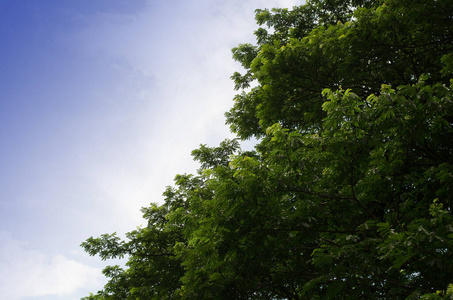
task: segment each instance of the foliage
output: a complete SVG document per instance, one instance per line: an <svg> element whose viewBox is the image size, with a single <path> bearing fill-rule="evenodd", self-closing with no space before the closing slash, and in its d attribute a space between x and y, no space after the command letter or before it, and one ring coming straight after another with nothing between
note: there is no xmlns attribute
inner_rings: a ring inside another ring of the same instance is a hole
<svg viewBox="0 0 453 300"><path fill-rule="evenodd" d="M448 84L448 78L441 78L440 72L442 56L452 51L452 6L449 1L399 0L375 1L310 1L305 5L294 8L291 12L285 9L257 10L257 24L270 26L274 30L272 34L262 28L256 31L258 43L255 47L246 43L233 49L233 56L246 70L246 74L235 73L232 77L238 89L250 86L254 80L260 83L249 92L236 95L234 106L227 115L227 120L233 130L242 138L254 136L262 137L266 128L278 122L286 128L302 130L308 127L319 126L326 114L319 108L324 100L319 92L326 88L336 90L341 86L353 89L358 96L363 97L372 93L378 93L382 84L390 84L395 87L415 83L422 74L430 74L430 81Z"/></svg>
<svg viewBox="0 0 453 300"><path fill-rule="evenodd" d="M242 93L236 96L234 106L226 115L227 121L240 138L256 137L260 140L254 152L241 152L238 140L226 140L218 147L202 146L191 155L201 163L197 175L176 175L174 187L166 187L164 205L142 209L149 225L131 232L123 242L114 234L88 239L82 245L88 253L106 259L128 256L127 268L109 267L103 271L110 280L102 291L84 299L411 299L451 299L453 294L453 153L452 6L448 0L327 1L313 0L292 9L256 10L257 23L271 28L256 30L257 45L243 44L233 49L233 57L244 65L245 74L235 73L232 78Z"/></svg>

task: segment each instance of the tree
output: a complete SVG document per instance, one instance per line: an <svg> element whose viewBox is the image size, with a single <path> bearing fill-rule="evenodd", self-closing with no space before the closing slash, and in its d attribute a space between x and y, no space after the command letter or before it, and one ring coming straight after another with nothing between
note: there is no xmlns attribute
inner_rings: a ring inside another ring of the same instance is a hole
<svg viewBox="0 0 453 300"><path fill-rule="evenodd" d="M331 1L312 1L291 11L284 9L274 9L272 13L267 10L257 10L256 21L261 25L265 24L275 31L270 35L263 27L256 31L258 45L243 44L233 49L233 57L240 62L247 71L243 76L237 72L233 76L237 89L248 87L254 79L260 83L251 92L239 94L235 99L235 105L227 115L227 122L231 124L231 128L242 138L253 136L262 137L266 128L278 122L288 129L303 129L319 125L326 114L320 109L323 99L320 92L327 87L336 91L340 86L351 88L358 96L366 98L370 93L379 93L382 84L390 84L396 86L416 83L421 74L431 74L430 82L440 82L448 84L448 78L442 78L439 72L441 65L440 58L452 50L452 4L448 1L428 1L422 0L410 1Z"/></svg>
<svg viewBox="0 0 453 300"><path fill-rule="evenodd" d="M256 10L257 24L268 26L271 30L260 28L256 31L257 45L243 44L233 49L233 57L243 65L245 73L232 75L237 90L243 90L226 116L231 128L242 140L255 136L259 141L255 151L242 152L238 140L226 140L217 147L203 145L191 154L201 165L197 175L177 175L174 187L166 188L164 205L142 209L149 226L130 232L126 242L112 234L90 239L81 244L90 255L100 255L102 259L129 256L127 268L109 267L103 271L110 279L103 291L84 299L346 299L449 299L453 292L453 99L453 39L452 4L446 0L329 1L313 0L292 9Z"/></svg>

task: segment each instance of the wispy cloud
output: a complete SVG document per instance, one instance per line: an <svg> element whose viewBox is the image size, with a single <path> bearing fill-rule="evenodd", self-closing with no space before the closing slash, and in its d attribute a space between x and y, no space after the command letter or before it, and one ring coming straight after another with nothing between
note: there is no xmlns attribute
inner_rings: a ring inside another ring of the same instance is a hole
<svg viewBox="0 0 453 300"><path fill-rule="evenodd" d="M41 296L63 296L73 294L78 288L95 287L99 286L101 274L99 269L84 264L68 258L62 255L57 255L53 257L48 257L42 253L31 249L27 243L14 239L8 232L0 231L0 294L3 299L15 300Z"/></svg>

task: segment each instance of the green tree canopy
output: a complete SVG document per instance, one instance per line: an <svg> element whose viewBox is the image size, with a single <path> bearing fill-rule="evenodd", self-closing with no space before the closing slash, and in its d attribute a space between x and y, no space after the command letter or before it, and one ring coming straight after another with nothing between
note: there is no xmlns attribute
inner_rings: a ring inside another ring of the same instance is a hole
<svg viewBox="0 0 453 300"><path fill-rule="evenodd" d="M440 58L453 50L452 5L450 1L402 0L376 1L332 1L311 1L290 11L286 9L257 10L256 19L259 25L269 25L271 34L262 27L255 32L258 41L257 45L243 44L233 49L233 56L246 70L244 76L237 72L233 76L237 90L248 86L255 80L259 84L250 92L237 95L234 106L227 115L227 120L233 130L242 138L253 136L262 137L267 127L279 122L284 128L302 130L314 127L318 128L326 115L321 108L324 99L319 92L326 88L337 90L340 86L350 88L359 96L363 98L372 93L379 93L382 84L397 86L415 84L422 74L430 74L429 82L440 82L448 84L448 78L442 77L439 71L442 67Z"/></svg>
<svg viewBox="0 0 453 300"><path fill-rule="evenodd" d="M89 239L81 245L90 254L106 259L128 256L127 268L107 267L103 272L110 279L103 290L84 299L439 299L451 299L453 295L453 150L453 6L450 0L409 0L361 1L313 0L292 9L256 10L257 44L242 44L233 49L233 57L244 66L243 74L235 73L232 77L241 93L235 97L233 108L226 114L227 122L242 140L255 136L259 141L255 151L241 152L238 140L226 140L217 147L202 146L191 154L201 165L196 175L176 175L174 187L167 187L162 205L142 209L148 225L130 232L124 242L112 233Z"/></svg>

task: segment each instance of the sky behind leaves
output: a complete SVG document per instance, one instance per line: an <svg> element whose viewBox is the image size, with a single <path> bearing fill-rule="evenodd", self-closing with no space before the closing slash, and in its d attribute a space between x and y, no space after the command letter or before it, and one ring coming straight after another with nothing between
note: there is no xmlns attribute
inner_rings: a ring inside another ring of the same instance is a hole
<svg viewBox="0 0 453 300"><path fill-rule="evenodd" d="M254 42L254 9L269 7L290 7L301 3L292 0L214 1L203 0L187 1L104 0L88 1L26 0L22 1L0 0L0 295L8 299L77 299L101 288L104 282L100 271L104 264L82 252L79 246L86 238L116 231L121 234L131 230L142 223L139 208L161 200L161 194L177 173L194 172L197 166L191 161L190 152L202 143L214 146L225 138L232 137L222 115L232 105L233 83L228 77L241 68L231 58L231 48L240 43Z"/></svg>

